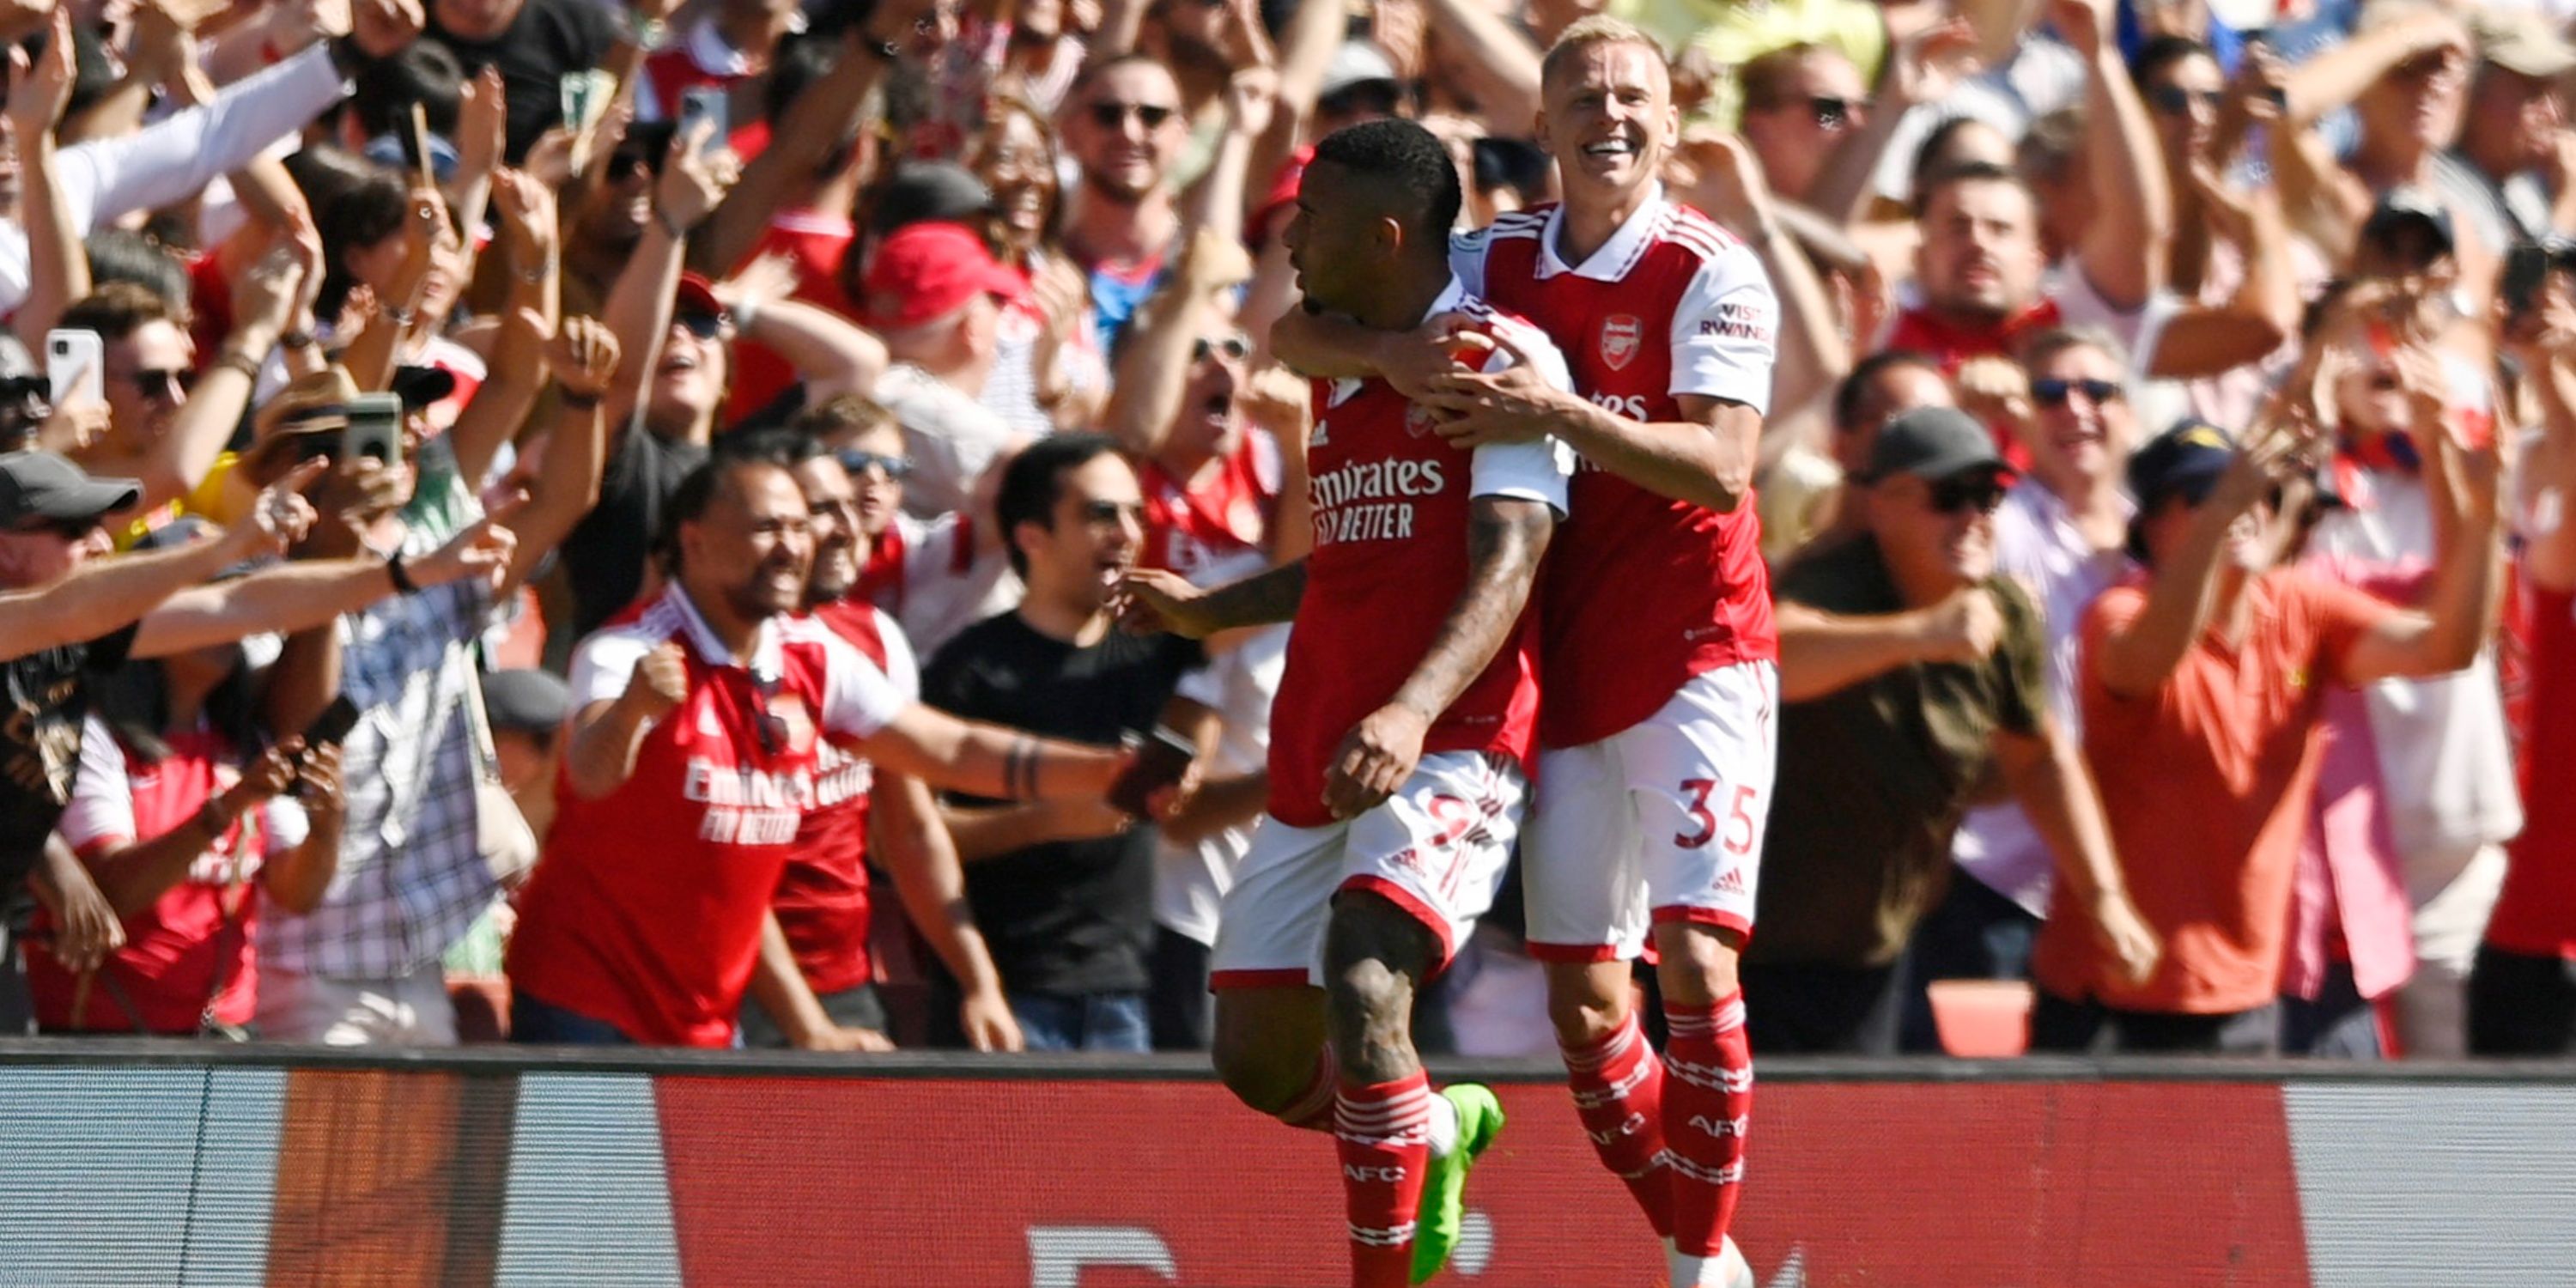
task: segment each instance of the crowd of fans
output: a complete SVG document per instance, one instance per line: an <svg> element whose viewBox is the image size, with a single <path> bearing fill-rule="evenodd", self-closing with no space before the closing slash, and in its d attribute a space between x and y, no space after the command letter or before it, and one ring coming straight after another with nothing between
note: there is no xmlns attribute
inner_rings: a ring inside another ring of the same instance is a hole
<svg viewBox="0 0 2576 1288"><path fill-rule="evenodd" d="M630 0L0 0L11 55L0 182L0 657L0 870L16 899L10 1029L406 1044L521 1040L1119 1050L1204 1048L1218 900L1264 808L1264 746L1288 628L1196 641L1119 629L1117 584L1134 567L1216 585L1304 552L1309 384L1270 356L1270 325L1297 296L1283 237L1314 140L1359 121L1410 116L1448 144L1468 197L1461 232L1550 199L1551 163L1533 139L1543 49L1597 0ZM2030 980L2033 1047L2385 1056L2576 1053L2576 708L2576 149L2564 7L2522 0L1610 1L1668 50L1682 126L1664 181L1757 253L1780 307L1758 500L1780 613L1780 754L1744 987L1758 1051L1937 1051L1942 980ZM1555 1041L1507 896L1423 1006L1427 1049L1537 1055ZM711 787L659 721L814 748L809 801ZM679 783L741 833L798 838L777 883L668 828ZM1196 749L1181 790L1125 791L1155 730ZM746 658L738 693L702 672Z"/></svg>

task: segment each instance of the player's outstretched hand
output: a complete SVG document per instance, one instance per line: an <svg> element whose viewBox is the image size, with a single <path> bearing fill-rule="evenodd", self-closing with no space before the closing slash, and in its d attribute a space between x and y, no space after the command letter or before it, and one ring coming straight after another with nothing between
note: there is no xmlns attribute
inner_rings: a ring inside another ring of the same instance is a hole
<svg viewBox="0 0 2576 1288"><path fill-rule="evenodd" d="M1349 819L1380 805L1411 776L1419 761L1429 721L1408 707L1393 703L1376 710L1354 727L1336 750L1324 786L1322 802L1336 819Z"/></svg>
<svg viewBox="0 0 2576 1288"><path fill-rule="evenodd" d="M1168 633L1191 638L1204 638L1217 628L1198 608L1207 593L1168 569L1132 569L1119 582L1112 599L1111 609L1125 630L1138 634Z"/></svg>

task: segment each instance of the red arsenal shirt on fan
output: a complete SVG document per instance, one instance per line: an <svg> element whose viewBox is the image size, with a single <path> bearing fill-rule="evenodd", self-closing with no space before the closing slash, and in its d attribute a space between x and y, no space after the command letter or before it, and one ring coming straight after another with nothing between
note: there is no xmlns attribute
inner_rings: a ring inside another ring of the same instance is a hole
<svg viewBox="0 0 2576 1288"><path fill-rule="evenodd" d="M825 737L866 738L908 705L887 676L832 630L808 618L765 622L748 660L731 656L676 583L582 643L570 669L573 710L623 694L636 663L667 640L683 644L689 683L685 698L645 735L630 778L604 798L585 801L559 776L560 813L524 893L507 963L514 986L547 1003L612 1025L639 1043L720 1047L730 1043L767 912L815 789L818 751Z"/></svg>
<svg viewBox="0 0 2576 1288"><path fill-rule="evenodd" d="M1150 458L1136 463L1145 503L1146 546L1138 561L1141 566L1173 571L1201 585L1207 569L1232 562L1244 553L1260 553L1283 481L1284 468L1277 442L1266 431L1246 429L1233 451L1194 481L1176 479Z"/></svg>
<svg viewBox="0 0 2576 1288"><path fill-rule="evenodd" d="M1571 519L1553 540L1541 581L1545 702L1541 735L1549 747L1580 746L1619 733L1656 712L1693 675L1742 662L1776 659L1777 647L1758 519L1749 495L1730 515L1664 497L1582 461L1571 482ZM1453 243L1452 264L1470 289L1537 325L1562 346L1577 392L1621 416L1648 422L1680 421L1678 395L1706 396L1767 410L1779 308L1755 254L1695 210L1666 201L1659 190L1583 265L1567 266L1556 255L1562 212L1552 204L1508 216Z"/></svg>
<svg viewBox="0 0 2576 1288"><path fill-rule="evenodd" d="M1379 379L1315 381L1316 424L1308 445L1314 543L1271 723L1269 813L1292 827L1321 827L1332 821L1321 800L1327 763L1350 728L1390 699L1426 653L1467 580L1470 500L1483 495L1542 501L1564 514L1571 457L1554 439L1460 450L1431 431L1431 416ZM1536 614L1525 612L1511 639L1425 734L1422 752L1477 750L1525 764L1532 749L1538 694ZM1453 280L1426 316L1462 312L1530 354L1552 385L1573 388L1555 347L1529 323L1493 310ZM1490 370L1509 362L1498 352Z"/></svg>
<svg viewBox="0 0 2576 1288"><path fill-rule="evenodd" d="M870 920L869 887L865 865L873 767L845 738L825 737L817 751L814 799L803 820L774 896L773 907L803 976L817 995L840 992L870 982L873 965L867 951ZM910 649L894 620L864 600L853 598L821 607L812 615L878 667L907 704L918 697L918 672Z"/></svg>

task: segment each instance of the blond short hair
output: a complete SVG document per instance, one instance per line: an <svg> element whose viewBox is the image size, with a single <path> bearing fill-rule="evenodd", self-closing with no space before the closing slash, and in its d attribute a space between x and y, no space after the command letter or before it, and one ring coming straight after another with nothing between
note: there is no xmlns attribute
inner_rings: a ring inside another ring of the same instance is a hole
<svg viewBox="0 0 2576 1288"><path fill-rule="evenodd" d="M1567 61L1582 49L1605 44L1626 44L1638 46L1652 52L1659 63L1669 64L1669 55L1654 37L1633 23L1605 14L1593 14L1577 21L1564 30L1543 56L1541 74L1542 85L1553 81Z"/></svg>

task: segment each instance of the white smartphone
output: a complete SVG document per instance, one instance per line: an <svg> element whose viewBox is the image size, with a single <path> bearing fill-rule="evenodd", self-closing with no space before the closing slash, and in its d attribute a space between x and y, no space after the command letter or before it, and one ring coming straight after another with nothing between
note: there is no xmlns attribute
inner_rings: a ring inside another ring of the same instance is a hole
<svg viewBox="0 0 2576 1288"><path fill-rule="evenodd" d="M104 404L103 341L97 333L84 330L55 329L48 332L45 343L45 365L50 384L49 401L58 408L76 401Z"/></svg>
<svg viewBox="0 0 2576 1288"><path fill-rule="evenodd" d="M702 119L712 125L702 149L708 152L727 145L729 109L726 91L720 86L696 86L683 91L676 123L677 133L685 139Z"/></svg>

